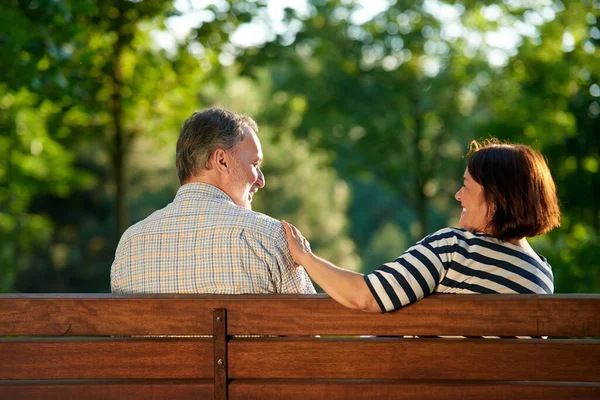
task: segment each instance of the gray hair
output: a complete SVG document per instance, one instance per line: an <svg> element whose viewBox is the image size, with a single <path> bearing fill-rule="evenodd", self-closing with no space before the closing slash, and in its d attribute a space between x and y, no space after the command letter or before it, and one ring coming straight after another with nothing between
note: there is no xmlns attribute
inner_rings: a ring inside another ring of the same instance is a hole
<svg viewBox="0 0 600 400"><path fill-rule="evenodd" d="M243 137L243 128L248 127L257 133L258 127L255 121L249 116L236 114L222 108L211 108L206 110L193 113L182 125L176 147L176 167L179 179L182 184L201 171L209 168L209 160L212 154L218 149L227 150L233 149Z"/></svg>

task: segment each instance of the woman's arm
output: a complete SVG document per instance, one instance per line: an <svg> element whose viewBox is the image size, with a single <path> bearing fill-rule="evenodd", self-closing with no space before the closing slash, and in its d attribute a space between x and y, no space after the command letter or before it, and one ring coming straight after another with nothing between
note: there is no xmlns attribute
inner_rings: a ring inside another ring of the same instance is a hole
<svg viewBox="0 0 600 400"><path fill-rule="evenodd" d="M282 221L288 241L288 245L292 256L296 263L303 266L314 281L329 295L335 300L341 304L349 308L362 310L368 312L382 312L366 283L362 274L340 268L312 253L309 242L305 239L298 229L289 223Z"/></svg>

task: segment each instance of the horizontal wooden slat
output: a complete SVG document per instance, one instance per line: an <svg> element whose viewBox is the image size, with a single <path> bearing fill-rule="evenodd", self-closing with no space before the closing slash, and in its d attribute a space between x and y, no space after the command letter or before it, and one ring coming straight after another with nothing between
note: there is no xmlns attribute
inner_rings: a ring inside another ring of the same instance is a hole
<svg viewBox="0 0 600 400"><path fill-rule="evenodd" d="M0 295L0 335L80 336L93 335L212 335L212 309L199 299L181 298L174 296L149 296L139 295L133 296L95 295Z"/></svg>
<svg viewBox="0 0 600 400"><path fill-rule="evenodd" d="M228 352L229 379L272 379L283 378L306 379L389 379L418 380L431 379L454 380L567 381L600 382L600 341L588 340L498 339L405 339L373 338L369 339L277 338L264 338L260 340L238 338L230 340Z"/></svg>
<svg viewBox="0 0 600 400"><path fill-rule="evenodd" d="M232 334L304 335L308 334L345 335L355 334L388 336L399 335L421 335L425 336L450 335L482 336L487 335L510 336L591 336L600 335L600 295L581 296L505 295L435 295L392 313L383 314L371 314L347 309L330 299L312 302L310 300L275 303L253 301L253 307L245 307L242 312L228 311L228 331Z"/></svg>
<svg viewBox="0 0 600 400"><path fill-rule="evenodd" d="M586 400L600 398L600 384L596 383L532 382L481 382L427 381L419 382L368 380L234 380L229 387L229 400L273 399L277 398L284 399L325 400L370 399L425 400L500 400L517 399L540 400Z"/></svg>
<svg viewBox="0 0 600 400"><path fill-rule="evenodd" d="M212 380L157 380L95 381L80 380L76 381L0 381L0 399L54 400L75 399L97 400L104 399L116 400L147 399L159 400L166 399L213 399L214 394Z"/></svg>
<svg viewBox="0 0 600 400"><path fill-rule="evenodd" d="M213 377L212 343L210 339L171 338L99 339L72 339L0 339L0 379L116 379L200 379Z"/></svg>
<svg viewBox="0 0 600 400"><path fill-rule="evenodd" d="M316 335L458 335L477 336L488 335L511 336L600 336L600 295L434 295L398 311L386 314L370 314L347 309L324 295L249 295L227 296L195 295L0 295L0 335L150 335L199 335L212 333L212 308L226 308L228 317L228 333L232 335Z"/></svg>
<svg viewBox="0 0 600 400"><path fill-rule="evenodd" d="M246 306L243 310L228 310L228 333L233 334L310 335L314 334L335 335L350 335L355 334L388 336L399 335L421 335L425 336L450 335L480 336L487 335L510 336L541 336L545 335L562 336L599 336L600 330L600 295L581 296L505 295L433 295L407 307L388 314L372 314L347 309L330 299L317 301L308 299L285 302L253 301L253 307Z"/></svg>

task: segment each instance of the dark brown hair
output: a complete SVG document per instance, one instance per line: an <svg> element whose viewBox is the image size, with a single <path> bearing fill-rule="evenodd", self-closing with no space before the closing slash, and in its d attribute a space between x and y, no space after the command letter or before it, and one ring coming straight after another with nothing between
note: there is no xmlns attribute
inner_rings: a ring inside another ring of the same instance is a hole
<svg viewBox="0 0 600 400"><path fill-rule="evenodd" d="M181 185L200 171L208 168L208 160L217 149L230 150L236 146L239 141L243 139L243 128L248 127L256 133L258 129L256 122L249 116L235 114L227 110L219 108L212 108L199 112L194 112L182 125L176 147L176 168Z"/></svg>
<svg viewBox="0 0 600 400"><path fill-rule="evenodd" d="M472 141L470 145L468 171L475 181L483 187L483 193L490 215L487 233L502 240L507 240L538 236L551 230L560 225L560 211L554 182L545 159L540 153L528 146L520 144L504 144L495 139L489 139L482 142Z"/></svg>

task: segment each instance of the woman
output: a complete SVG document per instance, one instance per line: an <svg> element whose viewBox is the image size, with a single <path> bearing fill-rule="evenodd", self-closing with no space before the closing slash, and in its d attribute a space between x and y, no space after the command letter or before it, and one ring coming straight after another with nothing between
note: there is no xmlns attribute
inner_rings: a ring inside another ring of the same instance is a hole
<svg viewBox="0 0 600 400"><path fill-rule="evenodd" d="M291 253L296 263L303 266L314 281L334 299L345 306L370 312L385 312L392 311L416 301L432 293L553 293L553 276L551 267L544 258L533 251L526 239L548 232L560 225L560 212L554 183L544 157L528 146L501 144L496 140L489 140L482 143L471 141L468 164L463 177L464 183L455 196L462 206L459 228L444 228L424 238L393 261L385 264L371 274L365 275L342 269L312 253L308 242L295 227L283 221Z"/></svg>

